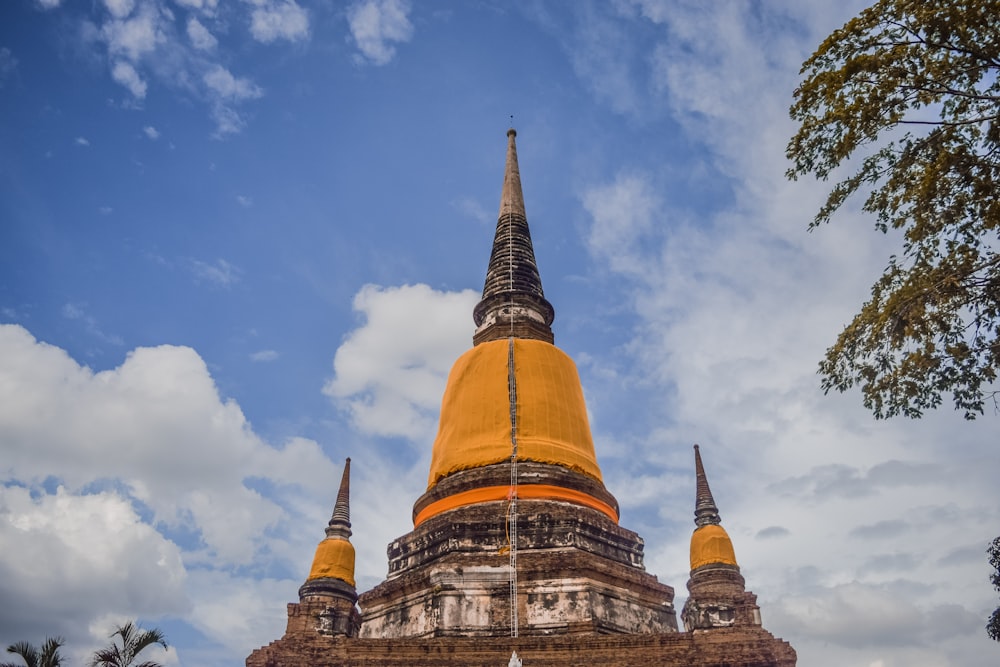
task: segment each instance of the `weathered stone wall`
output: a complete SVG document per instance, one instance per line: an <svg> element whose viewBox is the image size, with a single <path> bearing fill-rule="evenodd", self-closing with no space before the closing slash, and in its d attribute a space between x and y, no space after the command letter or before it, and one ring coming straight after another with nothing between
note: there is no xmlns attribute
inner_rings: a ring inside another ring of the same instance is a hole
<svg viewBox="0 0 1000 667"><path fill-rule="evenodd" d="M516 650L525 667L574 667L578 665L599 664L605 667L795 667L796 655L791 646L759 628L733 628L691 633L675 633L652 635L598 635L563 637L506 637L486 639L458 638L414 639L358 639L315 637L294 640L289 636L253 652L246 662L247 667L361 667L500 667L507 665L512 651Z"/></svg>
<svg viewBox="0 0 1000 667"><path fill-rule="evenodd" d="M761 625L761 613L754 594L745 590L745 581L738 567L725 564L713 564L696 569L692 574L687 584L689 595L682 612L682 617L685 629L689 631L695 630L746 625Z"/></svg>

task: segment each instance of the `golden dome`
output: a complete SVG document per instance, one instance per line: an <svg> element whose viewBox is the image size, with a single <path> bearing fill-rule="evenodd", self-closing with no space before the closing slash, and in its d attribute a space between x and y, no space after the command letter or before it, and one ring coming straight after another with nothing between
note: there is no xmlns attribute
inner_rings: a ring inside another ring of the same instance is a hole
<svg viewBox="0 0 1000 667"><path fill-rule="evenodd" d="M527 339L513 339L513 359L518 460L558 464L601 481L601 473L597 463L581 385L575 364L567 355L550 343ZM511 457L511 430L510 387L508 371L510 360L509 340L496 340L479 344L461 356L451 370L442 403L439 430L433 446L428 488L432 487L441 479L455 472L506 461Z"/></svg>
<svg viewBox="0 0 1000 667"><path fill-rule="evenodd" d="M319 543L307 581L323 578L335 578L355 586L354 574L355 568L355 550L352 544L345 539L327 538Z"/></svg>
<svg viewBox="0 0 1000 667"><path fill-rule="evenodd" d="M705 565L720 563L737 566L735 554L731 540L722 525L710 524L697 528L692 535L690 549L690 568L694 570Z"/></svg>

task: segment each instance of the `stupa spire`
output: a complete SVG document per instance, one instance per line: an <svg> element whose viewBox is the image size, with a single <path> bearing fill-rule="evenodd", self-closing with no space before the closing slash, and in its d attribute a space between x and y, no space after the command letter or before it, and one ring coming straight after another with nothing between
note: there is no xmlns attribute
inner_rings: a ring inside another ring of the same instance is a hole
<svg viewBox="0 0 1000 667"><path fill-rule="evenodd" d="M516 150L516 132L512 127L507 133L508 141L504 179L496 230L481 301L475 308L473 315L477 329L474 335L474 344L510 337L533 339L554 342L551 327L555 310L545 298L535 258L525 210Z"/></svg>
<svg viewBox="0 0 1000 667"><path fill-rule="evenodd" d="M289 616L288 633L297 632L330 636L341 635L349 637L357 637L361 623L360 613L355 604L358 598L355 580L355 550L349 539L351 535L351 525L349 515L349 490L350 458L347 457L333 513L326 529L326 536L317 547L308 578L299 589L299 605L289 605Z"/></svg>
<svg viewBox="0 0 1000 667"><path fill-rule="evenodd" d="M701 458L699 446L695 443L696 491L695 522L697 526L716 525L721 523L720 516L709 486Z"/></svg>
<svg viewBox="0 0 1000 667"><path fill-rule="evenodd" d="M352 533L349 515L349 490L350 458L346 458L345 464L334 510L325 530L327 536L318 544L308 578L300 589L300 598L319 595L324 596L330 595L344 597L353 603L357 596L355 589L355 550L349 539Z"/></svg>
<svg viewBox="0 0 1000 667"><path fill-rule="evenodd" d="M722 526L715 502L709 487L698 444L695 449L696 485L695 529L691 537L690 554L691 575L687 585L690 594L681 613L688 632L741 625L761 625L760 614L755 595L745 591L745 580L741 574L730 537Z"/></svg>
<svg viewBox="0 0 1000 667"><path fill-rule="evenodd" d="M350 491L350 466L351 460L348 456L345 463L341 481L332 516L325 531L328 538L335 538L348 539L352 534L351 528L349 499Z"/></svg>

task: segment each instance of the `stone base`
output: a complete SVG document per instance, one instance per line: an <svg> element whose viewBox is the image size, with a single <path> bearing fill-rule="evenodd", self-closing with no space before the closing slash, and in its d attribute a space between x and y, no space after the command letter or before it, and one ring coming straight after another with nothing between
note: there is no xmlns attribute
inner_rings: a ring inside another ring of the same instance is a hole
<svg viewBox="0 0 1000 667"><path fill-rule="evenodd" d="M517 593L518 633L524 635L599 633L664 633L678 630L672 590L643 569L643 540L596 509L559 501L526 499L518 502L517 553ZM389 578L358 598L362 613L361 637L374 638L471 636L494 637L511 635L510 566L506 502L494 501L461 507L434 516L388 546ZM618 506L599 482L554 466L526 464L524 478L579 490ZM447 480L448 485L489 485L488 477L505 473L502 466L492 466L455 475ZM416 504L416 509L435 499L430 493Z"/></svg>
<svg viewBox="0 0 1000 667"><path fill-rule="evenodd" d="M288 608L288 621L284 638L300 638L314 635L330 637L339 636L357 637L361 622L360 614L353 602L342 598L336 599L314 598L305 598L299 603L289 603Z"/></svg>
<svg viewBox="0 0 1000 667"><path fill-rule="evenodd" d="M745 591L745 581L740 572L738 567L724 564L705 565L695 570L687 584L689 595L682 612L683 623L687 631L740 626L761 626L760 610L753 593Z"/></svg>
<svg viewBox="0 0 1000 667"><path fill-rule="evenodd" d="M591 554L571 549L546 552L521 552L518 557L518 632L520 636L593 633L659 633L677 631L676 616L673 604L673 589L642 570L626 567ZM506 557L496 556L490 559L451 556L405 576L390 579L360 597L363 619L360 637L369 638L475 636L486 638L511 635L510 572Z"/></svg>
<svg viewBox="0 0 1000 667"><path fill-rule="evenodd" d="M601 665L605 667L795 667L797 655L790 645L758 627L745 627L683 633L632 635L581 635L569 637L525 637L402 639L352 639L314 635L310 638L294 641L285 638L253 652L246 661L247 667L454 667L501 667L508 664L512 651L516 650L525 667L568 667L576 665Z"/></svg>

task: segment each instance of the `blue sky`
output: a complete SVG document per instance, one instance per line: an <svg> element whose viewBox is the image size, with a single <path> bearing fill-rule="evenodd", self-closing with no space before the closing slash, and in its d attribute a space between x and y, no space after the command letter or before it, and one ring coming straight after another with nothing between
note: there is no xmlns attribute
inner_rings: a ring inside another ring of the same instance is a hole
<svg viewBox="0 0 1000 667"><path fill-rule="evenodd" d="M992 666L998 654L982 628L996 601L984 551L1000 525L996 415L970 423L946 410L918 421L873 422L856 393L823 397L815 370L825 348L863 300L894 247L852 204L827 228L806 232L825 184L785 181L784 147L794 128L786 116L800 63L827 34L863 7L863 3L743 2L306 2L302 0L13 0L0 7L0 598L0 644L63 634L75 659L103 642L115 622L131 617L165 629L172 646L162 661L185 666L239 664L252 649L279 637L331 510L344 457L352 457L352 514L360 590L386 576L385 544L409 529L411 505L424 488L441 392L449 366L472 342L471 310L482 287L500 192L507 129L514 115L527 212L546 295L556 308L555 341L579 364L604 480L623 508L622 523L646 538L646 567L684 598L694 496L692 443L701 443L711 484L750 589L759 595L765 627L794 644L804 666Z"/></svg>

